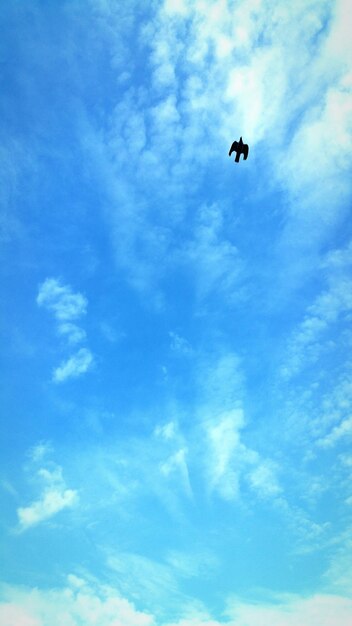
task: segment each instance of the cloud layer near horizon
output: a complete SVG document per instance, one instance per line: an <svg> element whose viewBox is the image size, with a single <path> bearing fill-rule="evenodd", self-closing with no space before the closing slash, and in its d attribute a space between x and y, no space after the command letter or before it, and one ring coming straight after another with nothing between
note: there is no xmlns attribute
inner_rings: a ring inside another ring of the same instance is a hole
<svg viewBox="0 0 352 626"><path fill-rule="evenodd" d="M139 611L129 602L120 596L110 587L98 586L74 575L69 575L66 587L43 591L7 586L0 588L3 602L0 606L0 623L4 626L48 626L59 626L64 623L71 626L88 626L92 625L107 626L259 626L324 626L349 626L352 612L352 600L333 595L317 595L302 599L292 596L277 597L272 604L266 603L247 604L235 600L222 621L215 620L201 610L198 617L194 617L195 609L189 608L189 616L170 622L160 621L150 614Z"/></svg>

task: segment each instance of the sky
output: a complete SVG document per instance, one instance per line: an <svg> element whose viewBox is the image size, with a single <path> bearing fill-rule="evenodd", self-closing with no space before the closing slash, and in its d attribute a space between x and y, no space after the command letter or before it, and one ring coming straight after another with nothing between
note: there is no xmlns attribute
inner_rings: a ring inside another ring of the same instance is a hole
<svg viewBox="0 0 352 626"><path fill-rule="evenodd" d="M0 2L0 44L1 368L0 506L1 510L0 626L349 626L352 622L352 329L352 260L351 197L352 134L351 11L348 0L45 0ZM236 164L228 149L241 135L249 147L249 159Z"/></svg>

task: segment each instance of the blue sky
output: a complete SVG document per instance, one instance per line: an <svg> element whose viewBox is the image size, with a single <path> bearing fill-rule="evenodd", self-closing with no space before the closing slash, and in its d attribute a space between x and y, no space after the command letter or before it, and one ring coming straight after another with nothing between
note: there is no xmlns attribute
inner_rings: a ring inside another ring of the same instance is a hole
<svg viewBox="0 0 352 626"><path fill-rule="evenodd" d="M352 332L351 133L352 129L350 11L347 1L283 0L47 1L1 3L0 196L2 313L1 526L2 552L0 626L348 626L352 620L352 491L351 484ZM248 160L236 164L228 155L230 144L241 135L250 148Z"/></svg>

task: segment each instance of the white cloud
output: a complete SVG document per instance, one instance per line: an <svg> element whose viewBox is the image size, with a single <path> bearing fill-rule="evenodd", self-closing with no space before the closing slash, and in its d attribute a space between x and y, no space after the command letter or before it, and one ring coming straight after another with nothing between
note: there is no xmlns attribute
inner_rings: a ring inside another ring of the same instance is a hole
<svg viewBox="0 0 352 626"><path fill-rule="evenodd" d="M45 492L42 496L40 500L34 502L27 507L20 507L17 511L20 524L23 529L24 529L37 524L53 516L65 508L70 507L74 504L76 500L77 492L73 490L67 489L60 491L53 489Z"/></svg>
<svg viewBox="0 0 352 626"><path fill-rule="evenodd" d="M215 204L210 206L204 206L199 210L192 238L186 242L179 252L179 264L189 264L196 279L196 293L201 300L213 292L219 293L232 300L238 298L243 277L244 265L238 250L234 244L226 237L223 210Z"/></svg>
<svg viewBox="0 0 352 626"><path fill-rule="evenodd" d="M59 589L39 590L41 589L19 588L3 585L0 592L4 602L0 606L0 621L3 626L53 626L106 626L152 626L156 623L151 616L135 609L133 605L112 588L103 585L85 584L77 586L75 577L70 576L66 587Z"/></svg>
<svg viewBox="0 0 352 626"><path fill-rule="evenodd" d="M155 429L154 433L157 437L161 437L166 440L170 440L175 438L177 435L177 426L175 422L171 421L163 425L158 425Z"/></svg>
<svg viewBox="0 0 352 626"><path fill-rule="evenodd" d="M318 445L325 447L331 447L344 438L352 438L352 415L340 421L340 424L334 427L329 434L322 438L317 441Z"/></svg>
<svg viewBox="0 0 352 626"><path fill-rule="evenodd" d="M327 570L324 575L324 579L332 590L336 593L350 595L352 579L352 533L351 535L352 527L349 523L342 533L338 536L334 536L334 544L338 548L329 556L329 564ZM351 482L349 477L349 483Z"/></svg>
<svg viewBox="0 0 352 626"><path fill-rule="evenodd" d="M237 598L230 603L227 620L218 620L211 617L205 610L184 608L179 611L188 615L173 622L156 619L153 615L136 609L129 601L125 599L113 588L81 580L82 584L77 586L74 581L76 577L69 575L67 586L62 588L43 590L3 585L0 592L4 602L0 605L0 622L6 626L59 626L63 624L73 626L135 626L319 626L350 626L352 617L352 599L343 596L318 594L306 597L287 595L279 596L271 603L246 603Z"/></svg>
<svg viewBox="0 0 352 626"><path fill-rule="evenodd" d="M86 332L81 328L75 324L68 322L64 323L59 323L58 330L60 334L67 336L69 343L74 344L82 342L86 339Z"/></svg>
<svg viewBox="0 0 352 626"><path fill-rule="evenodd" d="M305 598L289 596L277 599L277 603L271 605L255 604L246 604L239 601L234 601L229 612L231 616L230 625L239 626L282 626L349 626L352 618L352 600L349 598L331 595L317 595Z"/></svg>
<svg viewBox="0 0 352 626"><path fill-rule="evenodd" d="M61 322L67 322L86 314L87 300L82 294L73 292L70 286L61 284L59 280L52 278L47 278L39 287L37 302L39 306L43 306L49 310L53 311L57 320Z"/></svg>
<svg viewBox="0 0 352 626"><path fill-rule="evenodd" d="M241 437L241 431L245 425L243 409L235 409L226 413L217 416L205 423L206 435L209 444L205 449L204 454L210 490L218 492L220 496L227 500L232 500L240 495L240 481L246 482L260 498L272 498L278 496L282 490L278 481L276 464L260 457L259 453L245 445Z"/></svg>
<svg viewBox="0 0 352 626"><path fill-rule="evenodd" d="M167 477L171 476L175 474L177 479L181 481L184 489L188 496L192 496L192 490L190 482L188 467L186 458L187 456L187 449L181 448L173 454L165 461L160 465L160 470L163 475Z"/></svg>
<svg viewBox="0 0 352 626"><path fill-rule="evenodd" d="M322 261L321 268L327 287L318 294L313 303L307 307L305 317L291 336L287 349L286 362L282 370L283 376L288 379L299 372L306 366L317 360L324 346L328 346L326 339L333 326L339 323L347 322L352 310L352 281L350 277L352 264L351 243L344 249L330 251ZM335 331L334 341L338 341L338 335Z"/></svg>
<svg viewBox="0 0 352 626"><path fill-rule="evenodd" d="M47 278L39 287L37 299L37 304L53 312L57 323L57 327L59 334L65 337L70 345L81 343L86 340L86 331L72 321L86 314L87 310L87 299L81 293L74 293L69 285L63 285L58 279L52 278ZM91 367L93 363L93 356L91 352L88 348L81 348L74 354L61 363L53 372L53 382L62 382L70 378L76 378L87 372Z"/></svg>
<svg viewBox="0 0 352 626"><path fill-rule="evenodd" d="M40 622L37 618L32 616L29 611L15 604L5 603L0 605L0 623L4 626L42 626L42 622Z"/></svg>
<svg viewBox="0 0 352 626"><path fill-rule="evenodd" d="M35 462L41 461L43 459L49 454L52 452L52 447L50 442L46 441L41 441L32 448L29 451L29 456L32 461Z"/></svg>
<svg viewBox="0 0 352 626"><path fill-rule="evenodd" d="M263 462L259 461L257 466L253 470L249 472L249 483L258 494L264 497L272 497L278 495L282 490L278 483L276 467L271 463L267 461Z"/></svg>
<svg viewBox="0 0 352 626"><path fill-rule="evenodd" d="M186 599L179 589L177 579L173 570L169 565L154 559L130 552L120 552L113 555L109 555L107 561L108 566L113 570L115 574L114 578L122 592L125 596L137 598L139 602L145 606L159 607L159 611L163 612L162 603L164 602L171 603L173 598L178 604Z"/></svg>
<svg viewBox="0 0 352 626"><path fill-rule="evenodd" d="M58 383L62 382L68 379L78 377L87 372L93 366L93 356L89 349L85 348L81 348L79 351L70 357L54 370L53 376L53 380Z"/></svg>
<svg viewBox="0 0 352 626"><path fill-rule="evenodd" d="M39 468L36 472L35 477L44 485L41 496L26 507L18 507L17 513L21 531L26 529L50 518L62 510L71 507L77 502L78 496L77 491L67 488L63 477L62 468L54 463L48 461L46 466ZM37 464L44 460L44 454L35 454L31 453L31 464ZM39 451L44 446L40 444L32 450Z"/></svg>
<svg viewBox="0 0 352 626"><path fill-rule="evenodd" d="M210 572L213 573L215 569L217 569L219 563L217 559L212 553L206 549L199 552L189 549L186 553L178 550L169 550L166 558L167 562L178 575L185 579L202 576L209 577Z"/></svg>
<svg viewBox="0 0 352 626"><path fill-rule="evenodd" d="M220 352L217 350L205 356L199 356L196 368L196 383L200 393L201 398L201 402L204 406L204 412L210 412L218 414L235 409L241 409L244 393L245 382L240 358L234 352L226 351Z"/></svg>
<svg viewBox="0 0 352 626"><path fill-rule="evenodd" d="M206 428L210 449L209 464L210 474L209 478L210 482L210 487L212 490L216 489L226 499L231 499L237 496L239 487L238 482L238 471L236 467L236 463L241 452L240 437L239 430L243 427L244 421L242 410L235 410L222 416L208 424Z"/></svg>
<svg viewBox="0 0 352 626"><path fill-rule="evenodd" d="M1 479L0 480L0 487L6 491L7 493L16 498L18 497L18 494L16 490L11 483L7 480L3 478Z"/></svg>

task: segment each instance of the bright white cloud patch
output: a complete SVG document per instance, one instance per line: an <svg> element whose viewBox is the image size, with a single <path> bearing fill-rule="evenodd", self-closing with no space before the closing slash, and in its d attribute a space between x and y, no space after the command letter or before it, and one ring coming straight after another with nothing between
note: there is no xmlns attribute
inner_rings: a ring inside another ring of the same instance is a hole
<svg viewBox="0 0 352 626"><path fill-rule="evenodd" d="M52 517L64 509L72 507L77 502L78 498L77 491L67 488L63 477L62 468L48 461L47 467L42 467L36 471L36 476L43 486L41 496L32 502L27 506L18 508L17 512L20 528L21 530L25 530L46 520ZM43 461L43 455L32 455L32 463L35 465ZM39 450L40 445L34 450Z"/></svg>
<svg viewBox="0 0 352 626"><path fill-rule="evenodd" d="M346 597L330 595L318 595L302 598L296 596L278 597L275 604L248 604L238 601L230 603L227 620L215 620L203 611L194 608L189 610L190 615L176 621L166 622L144 612L139 611L112 587L93 584L73 575L69 575L66 588L44 590L12 587L8 585L1 587L0 621L5 626L59 626L63 624L73 626L157 626L259 626L333 626L350 626L352 617L352 601Z"/></svg>
<svg viewBox="0 0 352 626"><path fill-rule="evenodd" d="M65 508L70 507L74 504L77 495L75 491L67 489L60 491L53 489L45 492L41 498L41 499L32 503L27 507L20 507L17 511L20 524L24 529L37 524L42 521L46 520Z"/></svg>
<svg viewBox="0 0 352 626"><path fill-rule="evenodd" d="M76 626L155 626L155 621L150 615L136 610L133 605L112 588L106 586L92 585L72 574L68 579L67 587L59 589L50 589L46 591L2 586L1 591L3 602L0 606L0 623L5 626Z"/></svg>

